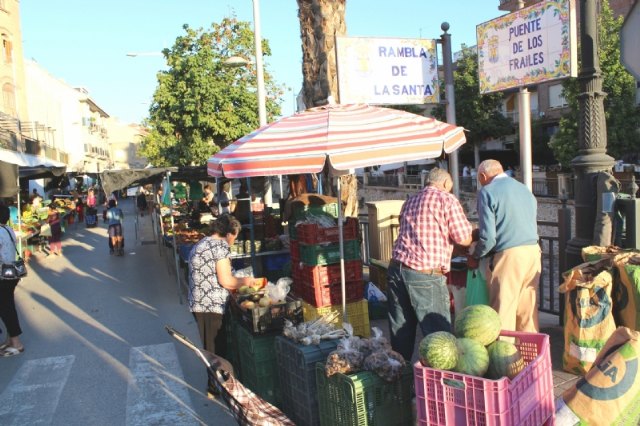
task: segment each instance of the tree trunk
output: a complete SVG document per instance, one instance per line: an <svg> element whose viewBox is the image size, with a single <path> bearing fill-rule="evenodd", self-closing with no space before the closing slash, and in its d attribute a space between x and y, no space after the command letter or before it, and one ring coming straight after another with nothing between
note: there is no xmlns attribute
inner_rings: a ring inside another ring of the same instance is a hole
<svg viewBox="0 0 640 426"><path fill-rule="evenodd" d="M302 69L303 73L303 98L306 108L309 108L326 104L330 95L339 103L336 62L335 41L335 36L346 35L345 10L346 0L297 0L299 8L299 15L303 57Z"/></svg>

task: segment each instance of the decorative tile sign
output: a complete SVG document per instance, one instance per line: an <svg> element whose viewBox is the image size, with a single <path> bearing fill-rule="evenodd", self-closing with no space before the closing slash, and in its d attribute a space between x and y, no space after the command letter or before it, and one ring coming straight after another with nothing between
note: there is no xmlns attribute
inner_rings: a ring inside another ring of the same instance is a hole
<svg viewBox="0 0 640 426"><path fill-rule="evenodd" d="M500 17L477 26L478 67L480 92L485 93L538 84L542 82L564 78L577 75L577 30L575 5L574 0L548 0Z"/></svg>

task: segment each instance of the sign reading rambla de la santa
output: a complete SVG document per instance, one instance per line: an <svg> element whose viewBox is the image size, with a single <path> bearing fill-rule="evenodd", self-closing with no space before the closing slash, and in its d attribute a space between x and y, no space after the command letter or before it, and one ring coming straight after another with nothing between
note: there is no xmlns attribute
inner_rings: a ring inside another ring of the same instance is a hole
<svg viewBox="0 0 640 426"><path fill-rule="evenodd" d="M384 38L336 37L337 67L340 103L401 104L439 103L439 88L437 70L436 40Z"/></svg>
<svg viewBox="0 0 640 426"><path fill-rule="evenodd" d="M480 92L485 93L538 84L543 82L577 75L577 34L575 5L574 0L548 0L481 24L477 26L478 67Z"/></svg>

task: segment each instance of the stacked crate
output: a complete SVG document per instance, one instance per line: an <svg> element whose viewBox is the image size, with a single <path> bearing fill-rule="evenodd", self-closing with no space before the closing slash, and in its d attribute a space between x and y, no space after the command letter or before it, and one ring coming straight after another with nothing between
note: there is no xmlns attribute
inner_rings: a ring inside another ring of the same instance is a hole
<svg viewBox="0 0 640 426"><path fill-rule="evenodd" d="M338 346L338 340L324 340L316 345L302 345L282 336L278 336L275 341L275 349L278 368L279 387L282 399L282 409L289 418L298 426L320 426L320 421L318 407L318 397L316 383L316 363L325 363L328 356Z"/></svg>
<svg viewBox="0 0 640 426"><path fill-rule="evenodd" d="M334 310L342 312L342 299L340 253L340 230L338 226L325 228L313 223L298 223L294 230L290 227L293 291L296 295L304 300L304 320L308 321ZM343 225L345 292L348 313L366 311L366 306L362 273L362 261L360 253L359 226L357 218L347 218ZM349 322L353 325L355 334L363 336L370 336L368 314L364 315L348 315ZM309 207L305 213L320 214L330 214L334 219L337 215L337 204L330 204L319 207ZM294 214L293 218L301 218L303 214Z"/></svg>

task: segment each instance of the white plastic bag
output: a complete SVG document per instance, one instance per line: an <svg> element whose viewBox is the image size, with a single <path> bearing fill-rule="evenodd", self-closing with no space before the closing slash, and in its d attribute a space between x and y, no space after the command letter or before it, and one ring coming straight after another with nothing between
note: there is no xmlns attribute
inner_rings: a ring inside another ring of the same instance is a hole
<svg viewBox="0 0 640 426"><path fill-rule="evenodd" d="M366 299L371 302L379 301L380 302L387 302L387 297L373 282L369 282L367 286L366 293Z"/></svg>

